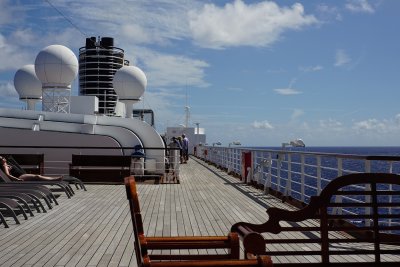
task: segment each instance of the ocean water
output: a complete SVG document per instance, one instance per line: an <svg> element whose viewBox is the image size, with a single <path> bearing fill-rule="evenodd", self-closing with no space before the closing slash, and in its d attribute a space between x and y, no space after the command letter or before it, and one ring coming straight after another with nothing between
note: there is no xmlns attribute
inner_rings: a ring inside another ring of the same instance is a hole
<svg viewBox="0 0 400 267"><path fill-rule="evenodd" d="M376 155L383 156L381 155L390 156L400 156L400 147L395 146L381 147L373 147L375 146L367 147L345 147L347 146L341 147L307 147L302 148L298 148L288 147L287 150L292 151L318 152L325 153L351 154L354 155ZM265 149L270 149L279 150L282 148L280 147L261 147Z"/></svg>
<svg viewBox="0 0 400 267"><path fill-rule="evenodd" d="M400 156L400 147L314 147L294 148L290 147L290 148L285 149L289 151L310 152L322 153L343 154L350 155L373 156ZM400 162L394 162L391 167L386 161L371 161L371 172L389 172L389 168L392 168L392 172L396 173L400 173ZM365 162L360 160L343 159L343 169L359 172L365 172ZM337 168L337 160L333 157L325 156L327 157L322 157L322 165L328 167ZM336 171L325 171L322 176L330 180L338 175ZM311 156L306 158L306 164L316 165L316 158ZM297 155L292 155L292 162L300 162L300 157ZM265 149L281 150L283 148L277 147L262 147ZM314 174L313 168L309 168L308 171ZM291 166L295 168L297 165Z"/></svg>
<svg viewBox="0 0 400 267"><path fill-rule="evenodd" d="M368 156L400 156L400 147L316 147L294 148L290 148L285 149L289 151L310 152L340 154ZM316 178L318 174L317 163L317 158L314 156L306 156L304 171L305 175L306 195L310 196L319 194L316 190L318 182ZM329 156L321 156L321 178L322 176L321 187L323 188L334 178L338 177L338 161L335 157ZM278 164L280 164L280 192L286 187L286 180L288 177L288 167L287 156L284 156L282 161L273 160L272 165L272 176L271 181L274 185L278 183L277 175L278 177ZM291 159L291 168L292 190L299 192L301 184L301 159L299 154L292 154ZM382 172L386 173L391 172L400 174L400 161L391 163L387 161L370 161L370 172ZM343 175L353 172L366 172L367 166L365 160L351 159L342 159ZM264 180L267 176L268 166L262 168L263 176ZM282 150L280 147L262 147L265 149ZM273 159L277 158L279 154L272 154ZM299 194L293 193L295 198L299 198ZM255 163L260 165L260 159ZM309 200L307 196L306 202Z"/></svg>
<svg viewBox="0 0 400 267"><path fill-rule="evenodd" d="M311 152L323 153L344 154L368 156L400 156L400 147L306 147L304 148L286 148L290 151ZM305 202L309 202L309 196L319 195L315 188L317 187L317 180L313 177L317 176L317 168L315 166L317 162L315 157L310 156L305 158L306 165L304 169L306 174L305 179L305 195L306 193ZM321 157L321 165L325 167L321 171L321 175L324 180L320 183L323 189L330 181L338 176L337 167L337 160L333 157ZM300 193L301 175L299 174L301 171L300 162L300 156L293 154L291 159L292 163L291 167L292 173L292 196L297 199L301 198ZM400 174L400 161L391 164L386 161L371 161L371 172L390 172ZM364 160L347 159L343 159L343 163L344 175L347 170L358 172L365 172L366 165ZM288 177L288 165L285 158L281 164L281 170L280 174L281 178L279 191L283 191ZM386 208L380 208L380 213L389 214L400 214L400 207L393 207L392 209ZM278 161L275 160L272 165L275 169L271 171L273 175L277 175L277 169ZM392 196L392 201L400 204L400 194ZM364 210L349 208L348 212L362 213ZM387 185L379 184L378 187L381 190L388 190L390 189ZM277 190L277 185L278 180L272 177L272 183L275 183L274 189ZM400 224L400 219L395 218L390 223ZM400 186L393 186L390 190L400 191ZM378 197L379 201L390 202L387 198ZM366 201L360 196L351 196L360 201ZM275 147L263 148L268 149L281 150L281 148ZM351 221L362 226L365 222ZM265 178L266 176L267 167L263 169ZM383 221L379 223L385 224L389 221ZM395 232L400 234L400 231ZM332 168L336 170L328 169Z"/></svg>

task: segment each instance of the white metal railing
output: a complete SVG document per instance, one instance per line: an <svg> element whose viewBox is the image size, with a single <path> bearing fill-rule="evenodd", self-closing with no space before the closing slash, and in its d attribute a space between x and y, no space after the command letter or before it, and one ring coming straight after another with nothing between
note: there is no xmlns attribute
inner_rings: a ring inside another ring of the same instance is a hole
<svg viewBox="0 0 400 267"><path fill-rule="evenodd" d="M368 172L400 173L400 157L392 156L373 156L310 152L286 150L260 149L237 147L219 147L201 146L197 148L197 156L216 165L240 175L244 172L243 168L250 167L250 175L241 178L248 183L255 182L264 186L264 191L267 193L270 188L281 193L285 196L289 196L302 202L308 203L311 196L315 195L319 195L321 191L330 181L336 177L351 173ZM364 199L348 196L337 196L336 201L340 203L343 201L349 201L360 202L358 201L370 202L371 198L367 195ZM242 152L251 152L251 162L250 166L245 166L242 162ZM400 212L400 208L388 207L384 212L391 214ZM337 214L348 213L353 213L354 211L347 209L338 208L334 210ZM388 224L400 224L398 220L388 220ZM357 190L368 190L371 188L356 186ZM364 212L367 214L371 213L370 208L365 208ZM394 201L395 196L389 196L389 202ZM400 190L400 189L391 187L384 190ZM400 197L396 197L398 203ZM366 225L371 221L365 221Z"/></svg>

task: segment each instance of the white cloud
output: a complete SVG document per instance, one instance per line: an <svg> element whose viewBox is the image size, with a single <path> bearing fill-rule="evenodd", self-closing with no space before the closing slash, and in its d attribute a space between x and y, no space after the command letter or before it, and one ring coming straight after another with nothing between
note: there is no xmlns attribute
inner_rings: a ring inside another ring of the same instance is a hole
<svg viewBox="0 0 400 267"><path fill-rule="evenodd" d="M277 94L284 95L293 95L302 94L302 92L291 88L283 88L281 89L274 89L274 90Z"/></svg>
<svg viewBox="0 0 400 267"><path fill-rule="evenodd" d="M149 2L148 0L114 1L93 1L67 0L61 0L56 3L61 9L66 11L68 16L81 28L93 36L101 35L105 32L111 32L114 37L118 39L129 40L130 43L137 44L152 44L165 45L171 40L179 40L191 35L190 34L187 11L199 9L201 4L196 1L176 0L157 0Z"/></svg>
<svg viewBox="0 0 400 267"><path fill-rule="evenodd" d="M320 120L319 122L319 126L321 130L326 131L326 130L333 131L340 131L344 129L343 126L343 124L339 121L332 119L329 119L325 120Z"/></svg>
<svg viewBox="0 0 400 267"><path fill-rule="evenodd" d="M352 128L357 131L363 133L373 132L383 134L393 133L396 134L399 132L400 128L400 114L396 114L393 118L379 120L374 118L356 122L354 123Z"/></svg>
<svg viewBox="0 0 400 267"><path fill-rule="evenodd" d="M300 67L299 69L304 72L316 72L321 70L324 68L320 65L318 65L314 66Z"/></svg>
<svg viewBox="0 0 400 267"><path fill-rule="evenodd" d="M339 11L337 7L333 6L330 6L326 4L318 4L317 7L317 12L318 10L320 19L324 20L328 20L328 21L332 19L339 21L342 21L342 16Z"/></svg>
<svg viewBox="0 0 400 267"><path fill-rule="evenodd" d="M386 132L386 129L387 131L389 125L387 123L380 121L376 119L367 119L367 120L356 122L354 123L353 128L353 129L361 131L370 130L372 130L380 132Z"/></svg>
<svg viewBox="0 0 400 267"><path fill-rule="evenodd" d="M297 3L290 7L279 7L276 3L268 1L252 4L247 4L241 0L237 0L232 3L228 3L223 7L219 7L214 4L205 4L202 10L193 10L189 12L190 26L195 43L202 47L218 49L233 46L248 46L263 47L268 46L277 41L286 30L299 30L305 27L318 23L317 19L313 15L304 15L304 8L301 4Z"/></svg>
<svg viewBox="0 0 400 267"><path fill-rule="evenodd" d="M61 44L69 48L74 51L78 54L78 48L84 46L85 38L79 34L79 32L74 28L66 28L61 31L57 31L57 33L53 32L49 32L45 35L41 36L41 40L38 43L40 46L36 53L39 53L40 50L47 46L51 44Z"/></svg>
<svg viewBox="0 0 400 267"><path fill-rule="evenodd" d="M279 69L269 69L265 72L269 73L276 74L286 73L287 71L285 69L281 68Z"/></svg>
<svg viewBox="0 0 400 267"><path fill-rule="evenodd" d="M227 89L228 91L237 92L242 92L245 90L243 88L235 87L228 87Z"/></svg>
<svg viewBox="0 0 400 267"><path fill-rule="evenodd" d="M32 63L34 58L33 54L28 51L23 50L18 43L12 43L4 36L0 33L0 59L1 57L0 71L9 70L15 70L27 64Z"/></svg>
<svg viewBox="0 0 400 267"><path fill-rule="evenodd" d="M142 64L149 82L149 86L155 87L182 86L191 86L204 87L208 86L204 79L205 74L204 71L209 66L206 62L179 55L164 54L141 48L136 48L136 52L138 56L139 63Z"/></svg>
<svg viewBox="0 0 400 267"><path fill-rule="evenodd" d="M274 129L274 127L266 120L264 121L255 121L252 123L252 127L256 129Z"/></svg>
<svg viewBox="0 0 400 267"><path fill-rule="evenodd" d="M340 49L336 51L335 59L335 63L334 65L338 67L342 66L347 65L351 62L351 59L345 51L341 49Z"/></svg>
<svg viewBox="0 0 400 267"><path fill-rule="evenodd" d="M153 47L147 48L140 46L146 44L165 46L169 45L171 41L182 40L190 37L189 25L187 16L188 10L197 10L204 4L196 1L178 0L162 0L149 2L145 0L125 1L95 1L59 0L51 2L75 25L72 25L61 16L46 3L32 4L17 8L19 15L14 19L3 20L5 14L9 15L15 3L9 3L0 0L0 47L0 71L11 78L15 70L26 64L32 64L38 52L44 47L50 44L58 43L67 46L78 55L78 48L84 46L84 37L79 31L83 32L87 36L112 36L115 40L115 46L125 49L125 58L133 64L137 63L145 72L149 81L149 89L156 88L203 87L209 86L205 79L205 70L209 66L207 62L186 55L180 51L175 54L169 54L165 52L156 52ZM156 100L150 100L153 109L161 110L160 114L166 115L167 105L173 103L177 97L169 94L161 96L151 91L147 94ZM40 10L48 15L33 20L28 17L33 16ZM10 93L8 86L2 85L1 90ZM22 25L29 25L29 28L22 28ZM4 28L1 23L8 23ZM29 21L23 22L27 17Z"/></svg>
<svg viewBox="0 0 400 267"><path fill-rule="evenodd" d="M10 82L2 82L4 83L0 83L0 95L2 95L4 97L19 97L18 94L15 89L14 85Z"/></svg>
<svg viewBox="0 0 400 267"><path fill-rule="evenodd" d="M9 25L11 24L16 25L23 19L24 15L24 12L29 8L25 7L28 5L21 4L14 0L11 1L7 0L0 0L0 26L3 25Z"/></svg>
<svg viewBox="0 0 400 267"><path fill-rule="evenodd" d="M398 115L395 115L395 120L396 124L400 125L400 114L396 114Z"/></svg>
<svg viewBox="0 0 400 267"><path fill-rule="evenodd" d="M209 66L207 62L191 58L180 51L178 55L159 52L152 48L146 48L142 45L155 45L168 46L172 40L181 40L190 37L188 10L198 10L203 4L197 1L177 0L159 0L155 1L139 0L121 2L117 1L101 1L89 0L84 2L77 0L58 0L56 4L83 32L88 32L92 36L105 36L103 32L112 33L117 47L122 47L125 51L125 58L130 61L131 65L138 64L145 72L149 82L149 87L176 87L185 86L204 87L209 86L205 80L205 69ZM76 47L83 46L84 38L72 37L78 35L75 28L57 36L61 43L68 45L68 40L77 41L71 46Z"/></svg>
<svg viewBox="0 0 400 267"><path fill-rule="evenodd" d="M161 132L165 130L165 127L170 126L169 123L173 123L179 124L178 121L171 121L171 117L172 118L178 119L176 115L175 111L173 107L173 103L169 100L173 99L183 102L184 95L175 91L161 89L156 91L154 90L147 90L145 93L141 103L138 103L135 108L148 108L154 110L156 115L156 128Z"/></svg>
<svg viewBox="0 0 400 267"><path fill-rule="evenodd" d="M149 43L153 41L161 42L160 38L156 38L144 28L139 25L135 24L131 24L129 25L122 25L121 30L122 35L127 38L132 38L137 43Z"/></svg>
<svg viewBox="0 0 400 267"><path fill-rule="evenodd" d="M291 119L294 120L295 120L305 114L305 112L303 110L299 109L294 109L291 115Z"/></svg>
<svg viewBox="0 0 400 267"><path fill-rule="evenodd" d="M345 6L346 9L352 12L357 13L367 13L371 14L375 12L375 10L373 6L366 0L348 0Z"/></svg>

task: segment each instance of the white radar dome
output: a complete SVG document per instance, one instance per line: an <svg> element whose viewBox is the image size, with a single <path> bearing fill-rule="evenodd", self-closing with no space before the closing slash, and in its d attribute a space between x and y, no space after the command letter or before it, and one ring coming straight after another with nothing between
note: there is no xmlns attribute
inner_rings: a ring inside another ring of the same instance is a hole
<svg viewBox="0 0 400 267"><path fill-rule="evenodd" d="M124 66L116 71L113 79L113 83L114 89L120 100L139 100L144 93L145 89L147 85L147 80L146 76L143 71L139 68L134 66Z"/></svg>
<svg viewBox="0 0 400 267"><path fill-rule="evenodd" d="M42 84L36 75L35 70L35 66L32 64L26 65L21 68L15 73L14 80L14 86L16 90L19 95L20 99L42 99Z"/></svg>
<svg viewBox="0 0 400 267"><path fill-rule="evenodd" d="M64 46L60 45L51 45L44 48L37 56L35 62L35 67L36 75L44 85L49 84L56 85L69 86L75 78L78 72L79 65L76 57L74 53L68 48Z"/></svg>

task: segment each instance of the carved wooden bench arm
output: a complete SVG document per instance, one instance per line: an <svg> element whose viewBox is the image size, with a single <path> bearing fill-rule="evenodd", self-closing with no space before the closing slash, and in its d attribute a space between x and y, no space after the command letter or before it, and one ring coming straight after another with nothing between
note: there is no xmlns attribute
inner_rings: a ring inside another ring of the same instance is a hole
<svg viewBox="0 0 400 267"><path fill-rule="evenodd" d="M330 260L330 256L347 255L373 255L364 263L370 266L393 265L400 264L400 258L387 263L388 259L381 260L382 255L389 254L399 255L400 247L390 247L400 245L399 225L387 225L380 223L384 220L392 219L399 220L400 214L383 212L387 207L399 209L400 205L398 200L388 201L391 197L398 194L398 189L386 190L400 186L400 176L395 174L381 173L358 173L341 176L333 180L324 188L319 196L311 197L309 204L302 209L292 211L275 208L268 208L267 213L269 218L265 223L259 224L240 222L233 225L230 231L237 232L244 243L247 254L261 255L265 254L279 256L319 255L321 259L320 266L334 265ZM291 248L283 250L275 250L273 244L306 244L314 244L306 250L302 248ZM265 240L260 233L278 234L282 232L297 232L296 238L292 235ZM339 264L354 266L357 262L352 262L350 256ZM353 208L353 211L339 213L334 210L340 208ZM342 196L347 201L341 202L336 201L338 196ZM361 225L353 223L354 218L365 223ZM248 244L244 239L248 238L253 242ZM289 226L281 226L283 221ZM387 231L398 231L393 233Z"/></svg>

